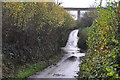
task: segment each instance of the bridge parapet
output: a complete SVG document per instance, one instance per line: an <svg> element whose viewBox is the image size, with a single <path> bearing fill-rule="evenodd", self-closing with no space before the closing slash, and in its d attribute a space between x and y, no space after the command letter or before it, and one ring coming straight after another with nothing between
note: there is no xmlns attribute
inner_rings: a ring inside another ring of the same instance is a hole
<svg viewBox="0 0 120 80"><path fill-rule="evenodd" d="M63 8L66 10L80 10L85 11L88 10L86 11L91 10L95 10L97 8L72 8L68 7L70 8Z"/></svg>
<svg viewBox="0 0 120 80"><path fill-rule="evenodd" d="M77 20L80 20L80 11L86 11L95 10L97 8L73 8L67 7L69 8L64 8L65 10L70 11L77 11Z"/></svg>

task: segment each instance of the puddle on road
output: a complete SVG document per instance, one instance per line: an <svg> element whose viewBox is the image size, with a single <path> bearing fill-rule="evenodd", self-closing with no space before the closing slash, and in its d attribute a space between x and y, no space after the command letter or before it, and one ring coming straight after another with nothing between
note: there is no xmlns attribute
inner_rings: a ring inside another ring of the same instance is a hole
<svg viewBox="0 0 120 80"><path fill-rule="evenodd" d="M77 57L76 56L72 56L68 58L64 61L76 61L77 59Z"/></svg>

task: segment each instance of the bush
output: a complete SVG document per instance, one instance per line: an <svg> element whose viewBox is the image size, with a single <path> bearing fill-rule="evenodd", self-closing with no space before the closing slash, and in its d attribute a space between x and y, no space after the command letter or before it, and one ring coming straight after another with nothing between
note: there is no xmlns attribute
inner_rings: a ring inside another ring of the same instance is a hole
<svg viewBox="0 0 120 80"><path fill-rule="evenodd" d="M97 16L97 11L95 10L93 11L85 12L83 16L84 17L81 17L80 21L78 21L80 20L76 21L77 25L78 28L83 29L87 27L90 27Z"/></svg>
<svg viewBox="0 0 120 80"><path fill-rule="evenodd" d="M88 48L87 44L88 36L88 32L90 28L91 27L87 27L79 31L79 36L78 34L79 37L78 46L81 50L81 52L86 52Z"/></svg>
<svg viewBox="0 0 120 80"><path fill-rule="evenodd" d="M62 53L60 53L60 47L64 45L67 39L68 38L63 36L67 34L68 34L70 28L74 27L75 25L75 23L73 19L65 10L54 3L50 3L42 2L44 3L36 2L28 2L30 3L24 2L3 2L2 5L2 9L3 17L2 15L3 21L2 27L3 35L2 33L3 39L3 44L2 49L3 53L3 77L7 77L5 78L11 77L15 78L18 73L19 75L19 70L17 69L26 68L28 64L29 65L40 64L42 65L43 63L49 65L53 63L53 59L55 58L57 60L55 57L57 56L61 57Z"/></svg>
<svg viewBox="0 0 120 80"><path fill-rule="evenodd" d="M86 54L86 58L85 56L83 62L81 66L81 70L80 74L79 74L81 78L103 78L101 79L110 78L120 78L119 71L118 71L120 66L118 62L118 60L120 57L119 55L120 51L120 40L118 40L118 35L120 35L120 33L118 33L118 24L119 22L116 13L116 3L109 3L109 4L107 8L108 9L98 8L99 14L96 20L91 27L89 31L88 40L87 45L88 43L88 52Z"/></svg>

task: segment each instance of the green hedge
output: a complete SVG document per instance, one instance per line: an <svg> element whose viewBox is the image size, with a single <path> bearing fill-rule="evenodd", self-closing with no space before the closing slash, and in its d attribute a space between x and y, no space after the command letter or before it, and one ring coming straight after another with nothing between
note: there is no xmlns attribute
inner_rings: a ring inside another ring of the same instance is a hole
<svg viewBox="0 0 120 80"><path fill-rule="evenodd" d="M86 52L88 48L87 41L88 37L88 33L90 29L90 27L87 27L81 30L79 30L79 31L78 37L79 36L78 46L81 50L81 52Z"/></svg>
<svg viewBox="0 0 120 80"><path fill-rule="evenodd" d="M60 6L53 3L47 2L49 3L43 2L2 2L2 22L3 20L2 28L3 44L2 48L3 60L3 77L7 77L5 78L11 77L15 78L19 74L19 69L23 68L26 69L27 65L31 65L31 66L36 64L38 65L47 64L47 66L51 64L56 61L60 58L62 54L60 50L60 47L65 45L66 40L67 42L67 38L69 31L69 29L75 26L75 24L74 19L70 16L68 12L66 11L61 7ZM55 59L57 59L56 60L52 60Z"/></svg>
<svg viewBox="0 0 120 80"><path fill-rule="evenodd" d="M120 33L118 31L119 24L118 17L116 11L118 9L114 9L116 8L116 3L112 2L114 3L108 3L107 9L105 9L101 8L101 7L97 9L99 12L97 19L94 22L92 26L91 26L89 31L87 45L88 43L88 51L83 59L83 63L82 63L79 75L82 78L100 78L104 80L106 78L120 78L120 72L119 70L120 66L120 62L118 61L120 57L120 39L119 41Z"/></svg>

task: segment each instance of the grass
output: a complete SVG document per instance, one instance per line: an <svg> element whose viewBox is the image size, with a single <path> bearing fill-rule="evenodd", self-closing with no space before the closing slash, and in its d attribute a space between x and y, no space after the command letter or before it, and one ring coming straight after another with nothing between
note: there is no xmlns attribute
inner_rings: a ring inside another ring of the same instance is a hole
<svg viewBox="0 0 120 80"><path fill-rule="evenodd" d="M41 70L45 68L47 66L44 64L38 64L34 65L29 65L28 68L26 68L22 70L21 69L17 75L17 78L25 78L31 75L36 72Z"/></svg>
<svg viewBox="0 0 120 80"><path fill-rule="evenodd" d="M38 64L34 65L32 64L30 65L30 64L26 66L28 67L24 68L20 68L18 71L18 73L17 73L15 78L2 79L5 80L22 80L28 77L36 72L41 70L47 67L47 65L43 64Z"/></svg>
<svg viewBox="0 0 120 80"><path fill-rule="evenodd" d="M60 60L63 55L62 52L61 54L55 55L53 55L53 56L49 58L48 57L46 61L38 61L38 63L32 64L33 63L26 64L23 66L18 66L20 67L16 66L14 70L15 72L8 75L12 75L13 77L6 79L7 78L3 78L3 80L23 80L36 73L37 72L42 70L51 65L56 65L56 63Z"/></svg>
<svg viewBox="0 0 120 80"><path fill-rule="evenodd" d="M36 64L35 65L31 64L28 65L24 68L19 69L18 74L17 72L16 77L18 80L19 80L29 77L31 75L32 75L37 72L41 70L42 70L50 65L57 63L60 59L61 59L62 55L56 55L58 56L54 56L49 59L48 62L44 63L40 63ZM48 64L49 61L50 64ZM20 79L18 79L18 78L19 78Z"/></svg>

